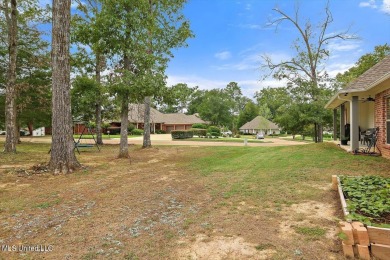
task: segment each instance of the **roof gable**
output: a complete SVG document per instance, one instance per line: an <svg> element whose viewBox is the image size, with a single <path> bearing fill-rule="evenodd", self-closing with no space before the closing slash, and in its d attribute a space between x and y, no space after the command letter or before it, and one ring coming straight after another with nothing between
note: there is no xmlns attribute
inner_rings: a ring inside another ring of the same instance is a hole
<svg viewBox="0 0 390 260"><path fill-rule="evenodd" d="M253 129L280 129L279 126L272 122L261 116L258 116L251 121L246 123L241 127L240 126L240 130Z"/></svg>

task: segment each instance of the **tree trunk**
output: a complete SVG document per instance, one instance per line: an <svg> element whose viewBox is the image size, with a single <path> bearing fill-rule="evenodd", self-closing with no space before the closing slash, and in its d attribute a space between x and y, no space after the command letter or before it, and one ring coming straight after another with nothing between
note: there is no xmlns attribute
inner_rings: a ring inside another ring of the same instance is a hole
<svg viewBox="0 0 390 260"><path fill-rule="evenodd" d="M129 96L128 94L124 94L123 96L122 94L121 116L121 130L120 145L119 158L129 158L128 149L128 126L129 122L128 118L129 108ZM124 65L124 69L128 71L132 70L131 69L131 64L127 54L124 54L124 60L123 58Z"/></svg>
<svg viewBox="0 0 390 260"><path fill-rule="evenodd" d="M16 0L11 0L11 12L9 15L8 2L9 1L5 1L5 14L7 22L8 32L8 37L9 59L7 75L6 93L5 116L6 134L6 138L4 148L4 152L9 153L16 153L17 136L15 135L16 131L16 118L17 114L16 105L16 71L17 49L17 6Z"/></svg>
<svg viewBox="0 0 390 260"><path fill-rule="evenodd" d="M28 123L28 128L30 136L33 136L33 129L34 131L33 127L33 123L31 122Z"/></svg>
<svg viewBox="0 0 390 260"><path fill-rule="evenodd" d="M69 173L80 167L74 152L74 143L72 127L71 102L70 95L70 61L69 57L70 29L70 12L71 0L53 0L53 7L52 46L52 135L51 156L49 164L49 168L56 174L65 173Z"/></svg>
<svg viewBox="0 0 390 260"><path fill-rule="evenodd" d="M119 158L129 158L128 147L128 118L129 108L128 97L124 96L122 101L121 110L121 130L120 145Z"/></svg>
<svg viewBox="0 0 390 260"><path fill-rule="evenodd" d="M95 105L95 116L96 122L95 120L96 126L96 130L97 144L99 145L103 145L102 136L102 127L101 110L101 106L99 103Z"/></svg>
<svg viewBox="0 0 390 260"><path fill-rule="evenodd" d="M151 147L150 130L150 110L151 98L150 96L146 96L144 100L145 109L144 110L144 127L143 144L143 148L149 148Z"/></svg>
<svg viewBox="0 0 390 260"><path fill-rule="evenodd" d="M103 145L102 132L102 117L101 112L102 114L101 105L101 97L100 95L97 99L95 110L96 130L97 140L97 144L102 145ZM98 54L96 54L96 80L100 87L101 82L101 78L102 58L103 60L102 55ZM100 92L99 95L101 94Z"/></svg>
<svg viewBox="0 0 390 260"><path fill-rule="evenodd" d="M144 125L143 144L143 148L151 148L150 129L150 113L151 97L147 95L144 99ZM149 47L148 54L151 55L153 51L152 44L152 35L151 31L148 32L149 36ZM153 15L153 1L149 0L149 10L151 15Z"/></svg>
<svg viewBox="0 0 390 260"><path fill-rule="evenodd" d="M323 142L323 129L322 124L318 124L318 142Z"/></svg>

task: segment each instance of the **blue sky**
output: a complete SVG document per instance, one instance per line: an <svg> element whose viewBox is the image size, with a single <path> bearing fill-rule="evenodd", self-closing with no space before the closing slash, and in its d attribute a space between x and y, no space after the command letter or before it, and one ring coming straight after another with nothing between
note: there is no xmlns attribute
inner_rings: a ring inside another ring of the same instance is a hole
<svg viewBox="0 0 390 260"><path fill-rule="evenodd" d="M175 51L175 56L172 60L167 71L168 79L168 84L186 83L190 86L198 86L202 89L222 88L232 81L238 82L246 96L252 98L254 92L268 86L275 87L284 85L284 82L278 82L272 79L261 80L264 72L259 69L262 63L261 55L268 54L277 61L290 58L295 54L291 48L293 41L299 36L289 23L283 23L275 32L275 28L266 26L269 20L279 16L271 9L277 7L289 14L293 14L296 6L299 5L299 17L303 23L308 19L315 25L325 16L323 12L326 0L303 0L299 1L287 0L189 0L184 10L185 15L190 21L195 38L188 40L189 46ZM359 40L339 41L333 42L328 46L331 54L326 64L326 71L332 76L349 68L365 53L372 52L375 46L390 43L390 0L330 0L330 9L333 15L334 21L327 32L332 33L346 30L359 36Z"/></svg>

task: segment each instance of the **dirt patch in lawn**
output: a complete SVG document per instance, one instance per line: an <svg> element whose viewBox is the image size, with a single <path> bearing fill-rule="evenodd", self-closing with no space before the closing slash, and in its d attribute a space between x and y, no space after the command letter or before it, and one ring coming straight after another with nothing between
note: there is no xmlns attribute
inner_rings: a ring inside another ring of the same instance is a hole
<svg viewBox="0 0 390 260"><path fill-rule="evenodd" d="M212 259L216 260L225 259L270 259L276 252L274 249L262 248L255 244L245 242L245 240L241 237L220 237L222 236L210 237L200 234L195 237L195 241L188 246L187 248L179 250L177 255L178 259L194 259L205 260ZM189 242L179 241L179 244L184 245Z"/></svg>
<svg viewBox="0 0 390 260"><path fill-rule="evenodd" d="M189 162L195 158L208 157L212 152L201 147L162 147L144 150L136 146L131 147L131 160L116 159L117 146L104 145L100 153L96 151L82 152L78 157L81 163L87 167L69 175L53 176L47 173L18 176L10 168L0 170L0 245L51 245L53 250L45 253L27 252L0 252L0 259L40 259L44 257L48 259L296 259L343 259L330 227L336 226L333 220L335 214L332 191L316 189L316 192L324 193L331 198L321 202L313 200L294 203L276 206L275 197L285 197L283 190L265 195L266 189L281 186L267 181L251 184L242 188L240 182L245 179L240 171L229 177L222 171L207 175L190 166ZM31 162L36 155L36 162L48 161L47 146L32 155L26 154ZM233 188L241 192L229 193L230 185L235 183L239 186ZM17 168L23 168L23 162L17 162ZM324 228L324 233L312 228Z"/></svg>
<svg viewBox="0 0 390 260"><path fill-rule="evenodd" d="M317 236L314 235L313 238L317 238L321 235L331 239L336 239L337 232L335 220L335 209L334 205L326 203L322 203L317 201L309 201L297 204L294 204L288 209L289 215L284 215L282 219L279 224L279 234L280 238L290 240L293 236L298 237L297 230L301 230L302 228L306 228L308 235L310 239L310 230L313 234L317 230L320 234ZM331 223L335 223L335 225L328 225Z"/></svg>

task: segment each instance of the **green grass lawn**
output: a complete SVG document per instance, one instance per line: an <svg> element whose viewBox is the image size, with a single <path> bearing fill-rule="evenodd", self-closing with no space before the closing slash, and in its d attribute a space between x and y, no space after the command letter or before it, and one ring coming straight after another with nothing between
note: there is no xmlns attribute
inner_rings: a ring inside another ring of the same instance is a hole
<svg viewBox="0 0 390 260"><path fill-rule="evenodd" d="M120 135L102 135L103 140L104 139L119 138L120 138ZM84 139L93 139L93 136L92 135L88 134L85 134L81 137ZM128 139L129 138L139 137L139 135L128 135ZM78 133L77 135L73 135L74 139L77 140L80 136ZM96 135L94 135L95 139L96 137Z"/></svg>
<svg viewBox="0 0 390 260"><path fill-rule="evenodd" d="M281 137L285 140L301 141L308 142L313 142L313 137L309 136L305 136L305 140L301 135L296 135L293 139L291 135L286 136L288 135L284 135L282 136L278 136ZM329 137L323 137L324 142L325 141L330 141L334 139L330 137Z"/></svg>
<svg viewBox="0 0 390 260"><path fill-rule="evenodd" d="M187 141L206 142L226 142L239 143L243 143L245 138L246 138L248 142L253 143L271 143L271 141L265 141L264 139L258 140L258 139L242 137L243 138L221 138L223 137L217 138L206 138L192 137L194 138L182 139L172 139L175 141Z"/></svg>
<svg viewBox="0 0 390 260"><path fill-rule="evenodd" d="M245 147L241 148L231 147L215 147L203 148L208 151L208 155L195 159L191 162L191 167L198 169L205 176L219 175L215 180L215 185L220 186L221 197L241 196L265 199L269 202L273 200L282 201L288 204L295 203L306 199L321 199L322 193L310 186L314 184L323 184L329 182L333 174L356 175L375 174L389 177L389 173L386 167L390 166L390 161L379 157L359 156L353 156L340 149L336 148L333 144L324 143L301 146L277 147Z"/></svg>

